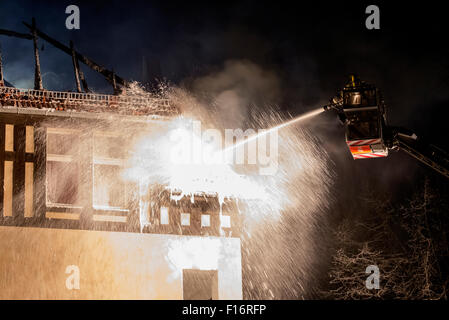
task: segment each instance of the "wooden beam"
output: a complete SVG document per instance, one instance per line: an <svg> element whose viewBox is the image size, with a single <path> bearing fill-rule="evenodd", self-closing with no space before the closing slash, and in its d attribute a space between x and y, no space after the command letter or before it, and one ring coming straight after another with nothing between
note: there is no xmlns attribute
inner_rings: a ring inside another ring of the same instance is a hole
<svg viewBox="0 0 449 320"><path fill-rule="evenodd" d="M79 62L76 56L72 40L71 42L70 40L70 46L72 53L72 61L74 66L77 89L78 92L82 92L79 84L80 80L83 87L84 91L84 92L89 93L90 91L86 80L84 74L79 65Z"/></svg>
<svg viewBox="0 0 449 320"><path fill-rule="evenodd" d="M112 81L113 79L112 83L113 91L114 95L119 95L121 92L122 91L118 88L115 74L113 70L112 71Z"/></svg>
<svg viewBox="0 0 449 320"><path fill-rule="evenodd" d="M81 81L81 82L83 86L84 91L87 93L91 92L89 88L88 87L87 82L84 75L83 71L78 67L80 77ZM78 60L76 60L77 62L78 65Z"/></svg>
<svg viewBox="0 0 449 320"><path fill-rule="evenodd" d="M80 79L79 70L79 66L78 61L75 54L74 48L73 41L70 41L70 46L72 57L72 61L74 69L75 77L77 92L82 92L81 89Z"/></svg>
<svg viewBox="0 0 449 320"><path fill-rule="evenodd" d="M4 86L3 68L2 67L2 58L1 43L0 46L0 86Z"/></svg>
<svg viewBox="0 0 449 320"><path fill-rule="evenodd" d="M20 33L13 31L2 29L0 29L0 35L4 35L9 36L26 39L29 40L33 40L33 36L30 34L26 34Z"/></svg>
<svg viewBox="0 0 449 320"><path fill-rule="evenodd" d="M32 18L32 26L31 33L32 31L34 49L35 61L35 80L34 89L37 90L43 90L42 78L41 75L40 66L39 53L37 43L36 23L34 18Z"/></svg>

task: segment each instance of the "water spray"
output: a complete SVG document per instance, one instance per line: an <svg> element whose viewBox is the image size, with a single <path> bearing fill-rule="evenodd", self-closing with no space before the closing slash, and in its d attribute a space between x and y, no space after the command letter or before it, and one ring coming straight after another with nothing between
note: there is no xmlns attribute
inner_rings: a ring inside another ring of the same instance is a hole
<svg viewBox="0 0 449 320"><path fill-rule="evenodd" d="M231 146L224 149L223 152L227 152L232 150L249 142L257 139L272 132L291 125L317 115L325 111L321 106L320 108L311 111L299 116L266 130L245 139Z"/></svg>

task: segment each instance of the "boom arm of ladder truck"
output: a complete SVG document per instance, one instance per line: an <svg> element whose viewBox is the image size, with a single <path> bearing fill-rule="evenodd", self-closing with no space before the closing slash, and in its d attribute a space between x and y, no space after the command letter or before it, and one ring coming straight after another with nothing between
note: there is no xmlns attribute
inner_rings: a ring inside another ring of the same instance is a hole
<svg viewBox="0 0 449 320"><path fill-rule="evenodd" d="M418 138L418 136L410 130L402 128L392 128L393 136L392 149L399 149L425 164L441 174L449 178L449 155L443 150Z"/></svg>
<svg viewBox="0 0 449 320"><path fill-rule="evenodd" d="M330 103L322 108L325 110L335 110L340 120L345 126L347 131L346 136L346 141L352 154L355 159L363 159L388 155L388 149L397 150L402 150L423 163L427 165L441 174L449 178L449 156L446 152L435 146L419 138L416 134L409 130L404 128L387 126L385 114L385 106L379 91L374 86L366 84L354 75L350 75L350 81L328 102ZM357 133L348 140L348 133Z"/></svg>

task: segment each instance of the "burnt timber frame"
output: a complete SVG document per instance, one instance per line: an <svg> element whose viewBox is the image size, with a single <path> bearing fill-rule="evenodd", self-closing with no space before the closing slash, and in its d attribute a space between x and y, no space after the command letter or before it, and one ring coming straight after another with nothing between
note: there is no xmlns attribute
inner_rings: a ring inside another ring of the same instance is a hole
<svg viewBox="0 0 449 320"><path fill-rule="evenodd" d="M66 118L62 124L52 126L52 120L60 121L61 117L57 116L34 114L22 114L0 111L0 186L0 198L3 203L4 169L4 161L13 161L13 207L12 216L4 216L2 204L0 211L0 225L7 226L34 227L91 230L187 235L239 237L241 228L241 218L239 212L244 204L237 205L235 200L227 199L222 207L222 215L231 215L231 228L220 228L220 208L217 197L195 196L195 202L191 203L191 197L185 197L177 202L170 199L169 191L157 192L157 200L151 207L149 214L150 225L146 226L141 230L140 223L140 211L137 185L128 185L131 190L127 205L128 212L126 222L104 221L96 221L92 219L93 215L118 215L123 214L116 211L101 210L93 208L92 204L83 208L72 208L51 206L46 203L46 128L50 123L52 128L58 126L62 128L79 128L80 123L93 122L98 123L99 118ZM24 217L25 162L34 162L33 179L33 217ZM5 124L14 124L14 151L5 151ZM26 126L34 126L34 153L25 153L25 138ZM76 220L60 219L51 219L46 217L48 211L54 211L80 214L80 218ZM160 207L169 207L169 225L161 225ZM190 213L190 226L181 226L180 213ZM210 214L210 227L201 227L201 214ZM93 182L91 177L85 191L92 195ZM145 123L133 124L134 128L142 127L149 125ZM92 158L90 156L87 168L91 171ZM91 173L86 175L92 177Z"/></svg>

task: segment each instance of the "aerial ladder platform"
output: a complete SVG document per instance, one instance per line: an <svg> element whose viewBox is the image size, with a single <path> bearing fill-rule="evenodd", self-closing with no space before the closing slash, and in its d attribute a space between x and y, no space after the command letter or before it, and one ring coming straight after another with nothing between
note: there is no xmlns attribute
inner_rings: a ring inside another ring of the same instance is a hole
<svg viewBox="0 0 449 320"><path fill-rule="evenodd" d="M354 160L380 158L388 156L390 150L401 150L448 178L449 178L449 156L445 151L438 147L427 142L413 132L405 128L395 127L387 125L386 116L386 107L379 89L372 85L360 80L356 75L350 75L349 80L345 86L331 99L329 104L323 107L326 110L335 110L340 120L345 127L345 135L346 143Z"/></svg>

